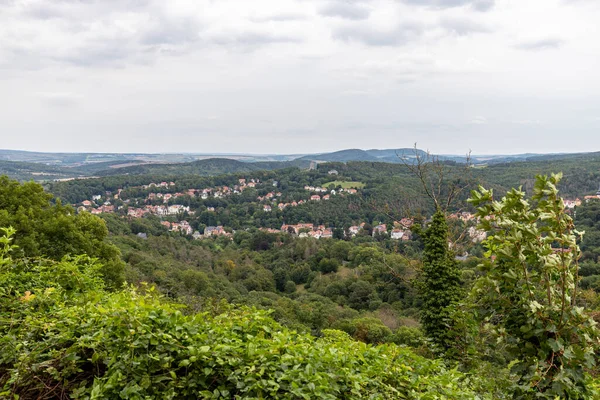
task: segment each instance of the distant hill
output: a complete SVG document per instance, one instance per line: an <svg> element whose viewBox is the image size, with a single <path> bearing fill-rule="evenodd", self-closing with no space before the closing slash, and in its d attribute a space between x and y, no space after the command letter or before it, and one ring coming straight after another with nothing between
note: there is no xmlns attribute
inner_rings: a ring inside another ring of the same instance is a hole
<svg viewBox="0 0 600 400"><path fill-rule="evenodd" d="M147 164L109 169L96 173L99 176L130 175L200 175L205 176L244 172L249 172L263 170L271 170L282 169L292 167L309 167L309 161L298 160L281 162L277 161L267 162L256 162L252 163L222 158L212 158L210 159L200 160L188 163L160 164Z"/></svg>
<svg viewBox="0 0 600 400"><path fill-rule="evenodd" d="M299 160L311 161L332 162L364 161L379 161L377 157L370 155L367 151L358 149L350 149L346 150L343 150L330 153L326 153L309 155L296 159Z"/></svg>
<svg viewBox="0 0 600 400"><path fill-rule="evenodd" d="M320 162L339 162L362 161L394 163L412 162L417 157L427 157L427 152L420 149L408 148L402 148L398 149L372 149L368 150L354 149L343 150L334 152L302 156L299 160L315 161ZM447 161L466 162L466 156L442 155L433 155L443 161Z"/></svg>
<svg viewBox="0 0 600 400"><path fill-rule="evenodd" d="M88 174L76 169L63 167L54 165L48 165L41 163L28 162L8 161L0 160L0 175L6 175L14 179L17 179L23 181L33 180L37 181L61 179L65 179L80 176L85 176Z"/></svg>
<svg viewBox="0 0 600 400"><path fill-rule="evenodd" d="M192 174L204 176L263 170L273 170L291 167L306 168L314 161L321 163L375 162L397 164L405 162L412 163L417 156L424 157L428 154L423 150L411 148L397 149L347 149L333 152L307 155L266 155L236 154L216 156L205 154L155 154L133 153L126 154L114 153L48 153L6 150L0 150L0 174L5 174L15 179L43 181L81 177L127 175L181 175ZM579 163L599 158L600 152L594 153L546 154L531 153L512 155L471 155L470 162L480 167L517 163L571 161ZM466 155L433 155L440 160L461 163L466 162Z"/></svg>

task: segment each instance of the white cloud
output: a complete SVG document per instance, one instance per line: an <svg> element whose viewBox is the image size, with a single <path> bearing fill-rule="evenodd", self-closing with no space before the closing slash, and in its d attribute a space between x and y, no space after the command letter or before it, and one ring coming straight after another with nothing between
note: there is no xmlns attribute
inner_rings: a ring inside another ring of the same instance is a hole
<svg viewBox="0 0 600 400"><path fill-rule="evenodd" d="M541 39L537 39L524 41L519 43L514 46L521 50L530 50L535 51L542 50L555 49L563 45L564 41L558 38L545 38Z"/></svg>

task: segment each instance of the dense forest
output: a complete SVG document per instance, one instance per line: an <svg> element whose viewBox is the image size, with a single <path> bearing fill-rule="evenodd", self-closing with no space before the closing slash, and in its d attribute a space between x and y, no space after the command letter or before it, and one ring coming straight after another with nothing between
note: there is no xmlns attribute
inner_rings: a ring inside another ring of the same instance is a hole
<svg viewBox="0 0 600 400"><path fill-rule="evenodd" d="M560 194L572 199L595 193L599 178L594 157L470 167L449 161L438 162L422 180L409 165L371 162L326 163L315 169L248 170L210 176L165 170L155 174L123 175L48 184L44 187L0 177L0 332L0 398L337 398L492 399L505 398L590 399L599 396L596 363L599 339L594 319L600 319L600 200L592 199L567 208ZM309 226L332 235L316 238L286 226ZM441 170L442 182L433 194L426 189ZM140 213L176 205L176 214ZM565 176L548 174L560 167ZM189 231L169 228L189 225ZM222 234L209 234L216 225Z"/></svg>

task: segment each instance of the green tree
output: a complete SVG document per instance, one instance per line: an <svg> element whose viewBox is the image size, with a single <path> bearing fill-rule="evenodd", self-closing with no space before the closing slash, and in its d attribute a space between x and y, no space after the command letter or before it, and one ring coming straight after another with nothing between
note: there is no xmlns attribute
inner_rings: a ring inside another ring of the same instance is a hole
<svg viewBox="0 0 600 400"><path fill-rule="evenodd" d="M11 226L17 230L13 241L18 247L18 256L33 257L43 257L59 260L66 255L78 255L83 254L100 259L103 265L102 272L105 280L109 286L116 287L120 286L123 281L124 264L120 258L120 253L117 247L107 242L108 231L106 225L102 219L88 213L76 214L71 206L63 206L58 199L55 204L51 204L52 196L44 191L41 185L31 182L21 184L4 176L0 176L0 226Z"/></svg>
<svg viewBox="0 0 600 400"><path fill-rule="evenodd" d="M591 398L586 371L596 365L594 352L598 344L598 332L592 319L578 304L578 259L582 256L576 240L582 233L575 230L571 217L565 213L563 200L558 194L557 186L563 174L536 177L532 198L528 200L521 189L512 189L500 200L494 199L493 191L482 188L472 193L471 203L478 208L481 228L490 233L484 244L491 261L484 266L485 275L479 279L474 289L476 312L487 331L493 335L495 348L504 347L511 360L512 372L520 377L515 389L517 398L559 398L578 399Z"/></svg>
<svg viewBox="0 0 600 400"><path fill-rule="evenodd" d="M428 227L420 233L424 243L422 275L419 282L422 305L420 318L425 334L430 338L438 351L445 352L451 348L454 340L451 333L453 308L461 298L461 287L459 267L448 244L448 228L444 213L438 209Z"/></svg>

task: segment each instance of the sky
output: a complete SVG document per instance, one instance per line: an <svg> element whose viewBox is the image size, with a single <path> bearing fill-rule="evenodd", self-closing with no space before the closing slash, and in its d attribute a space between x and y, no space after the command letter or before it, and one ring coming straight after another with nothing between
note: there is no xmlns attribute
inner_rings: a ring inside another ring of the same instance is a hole
<svg viewBox="0 0 600 400"><path fill-rule="evenodd" d="M324 152L350 148L397 148L417 146L440 154L498 154L600 151L600 40L597 24L600 19L600 0L583 0L0 0L0 148L55 152L151 152L295 154Z"/></svg>

